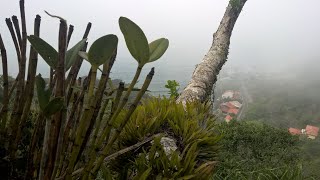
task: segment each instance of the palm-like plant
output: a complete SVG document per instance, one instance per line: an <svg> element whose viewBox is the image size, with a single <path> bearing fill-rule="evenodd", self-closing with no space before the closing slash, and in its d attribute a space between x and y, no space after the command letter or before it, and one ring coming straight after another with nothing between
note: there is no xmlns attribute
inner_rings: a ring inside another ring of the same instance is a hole
<svg viewBox="0 0 320 180"><path fill-rule="evenodd" d="M114 153L125 147L131 146L151 135L157 135L156 139L151 142L145 144L135 151L129 151L109 162L105 162L105 166L111 169L110 174L114 174L120 179L186 179L210 179L217 160L217 151L218 147L217 143L220 138L215 132L215 116L211 114L210 109L211 105L207 103L203 104L196 102L186 104L185 108L182 104L177 104L174 99L158 98L154 98L143 102L132 115L124 130L121 134L119 139L113 148ZM122 112L116 122L115 126L119 126L119 122L126 112ZM103 172L104 176L109 173Z"/></svg>

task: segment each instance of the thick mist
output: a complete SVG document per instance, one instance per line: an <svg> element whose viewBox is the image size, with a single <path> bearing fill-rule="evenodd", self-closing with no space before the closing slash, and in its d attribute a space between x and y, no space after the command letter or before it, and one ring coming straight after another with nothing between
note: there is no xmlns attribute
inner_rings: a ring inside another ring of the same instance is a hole
<svg viewBox="0 0 320 180"><path fill-rule="evenodd" d="M200 1L182 0L172 1L168 0L154 1L147 0L133 1L112 1L94 0L90 1L60 0L53 1L45 0L34 0L25 2L27 16L28 32L32 32L33 20L36 14L40 14L42 18L40 37L57 46L58 26L58 20L49 17L43 12L46 10L67 19L69 23L76 27L70 44L74 44L81 38L86 25L90 20L93 24L89 37L89 43L103 35L111 33L116 34L120 38L118 58L113 71L113 78L120 78L126 81L132 78L132 73L135 69L136 63L130 55L125 46L124 40L118 26L118 17L123 16L129 17L142 27L150 41L160 37L167 37L170 41L170 46L165 56L158 62L154 63L147 67L156 66L156 74L153 84L155 90L164 86L166 79L176 79L183 87L188 82L196 64L199 63L211 44L213 34L217 28L227 5L228 0L204 0ZM236 71L294 75L299 72L309 72L308 68L315 68L320 57L319 51L320 43L320 26L317 22L320 17L319 7L320 1L316 0L303 1L299 0L248 0L235 26L231 41L229 59L223 69ZM5 18L15 15L19 16L18 1L3 0L0 9L0 32L7 48L9 59L9 73L14 76L18 71L16 59L12 41L5 23ZM46 77L48 73L48 67L44 61L40 61L38 71ZM82 73L87 72L90 64L84 64Z"/></svg>

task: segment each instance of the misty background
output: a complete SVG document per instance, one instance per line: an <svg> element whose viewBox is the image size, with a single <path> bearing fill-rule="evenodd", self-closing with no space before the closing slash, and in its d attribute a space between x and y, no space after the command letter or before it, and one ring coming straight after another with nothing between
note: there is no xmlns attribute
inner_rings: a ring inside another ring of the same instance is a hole
<svg viewBox="0 0 320 180"><path fill-rule="evenodd" d="M219 24L228 3L228 0L163 0L159 1L151 0L92 0L88 1L80 0L58 0L52 1L44 0L25 1L28 34L32 34L34 15L38 14L42 16L40 36L57 49L59 21L50 17L44 13L44 10L67 19L68 24L74 25L74 32L70 43L70 47L81 39L88 21L93 23L88 40L90 45L96 39L107 34L116 34L119 39L118 57L112 72L111 78L119 78L129 83L136 68L137 64L128 51L118 25L118 17L123 16L128 17L140 26L144 31L149 41L164 37L169 39L170 43L167 53L157 62L147 65L144 69L143 74L147 73L151 67L156 67L156 73L150 90L161 93L165 91L164 86L169 79L175 79L181 84L182 88L188 83L196 64L200 62L212 44L212 36ZM317 21L320 19L319 0L248 0L239 18L233 31L230 48L229 58L222 71L231 71L263 74L273 76L279 76L284 75L292 80L297 79L306 80L317 79L318 64L320 55L319 51L320 43L320 25ZM18 0L1 0L2 4L0 8L0 31L7 49L9 65L9 74L15 77L18 71L16 56L11 36L5 23L5 19L14 15L20 16ZM38 72L47 78L49 69L45 62L40 60L38 64ZM84 76L90 67L86 61L79 75Z"/></svg>

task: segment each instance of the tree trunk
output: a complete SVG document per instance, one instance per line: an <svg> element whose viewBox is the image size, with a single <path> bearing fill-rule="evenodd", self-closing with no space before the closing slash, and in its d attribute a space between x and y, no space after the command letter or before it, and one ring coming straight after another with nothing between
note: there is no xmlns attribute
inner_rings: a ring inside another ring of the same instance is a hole
<svg viewBox="0 0 320 180"><path fill-rule="evenodd" d="M181 102L184 104L188 101L201 100L199 101L203 102L208 99L211 95L213 86L217 79L217 76L223 65L227 60L229 46L233 28L240 13L243 7L247 0L230 0L224 15L221 21L217 31L214 33L212 45L210 49L205 56L200 64L198 64L193 73L191 80L187 86L180 95L177 100L177 102Z"/></svg>

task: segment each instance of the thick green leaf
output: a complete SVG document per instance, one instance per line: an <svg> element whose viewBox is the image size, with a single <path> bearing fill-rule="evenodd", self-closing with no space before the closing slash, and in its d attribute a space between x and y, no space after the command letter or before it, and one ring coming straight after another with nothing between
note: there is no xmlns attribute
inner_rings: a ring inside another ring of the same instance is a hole
<svg viewBox="0 0 320 180"><path fill-rule="evenodd" d="M37 75L35 80L36 84L37 94L39 105L41 110L43 111L48 103L51 95L51 91L48 89L47 91L45 88L46 85L44 80L41 76L41 74Z"/></svg>
<svg viewBox="0 0 320 180"><path fill-rule="evenodd" d="M150 166L146 171L145 170L139 178L139 180L146 180L148 177L152 169Z"/></svg>
<svg viewBox="0 0 320 180"><path fill-rule="evenodd" d="M137 60L139 64L143 65L147 63L149 59L150 55L149 54L149 48L147 39L144 33L139 26L127 18L125 17L120 17L119 20L119 25L125 39L127 47L129 50L132 56Z"/></svg>
<svg viewBox="0 0 320 180"><path fill-rule="evenodd" d="M58 56L58 52L50 45L46 42L40 38L36 36L32 35L27 37L32 46L46 62L51 68L55 69L57 65Z"/></svg>
<svg viewBox="0 0 320 180"><path fill-rule="evenodd" d="M65 63L66 71L69 70L69 69L75 62L78 56L78 52L82 49L86 42L87 38L85 39L84 39L80 41L74 46L66 52L66 61Z"/></svg>
<svg viewBox="0 0 320 180"><path fill-rule="evenodd" d="M111 34L102 37L96 40L91 46L88 53L89 62L93 65L99 66L105 63L110 60L112 56L116 50L118 42L118 39L116 35Z"/></svg>
<svg viewBox="0 0 320 180"><path fill-rule="evenodd" d="M46 106L43 112L45 116L49 117L50 116L54 114L62 109L64 104L63 105L64 101L63 98L59 97L55 97L57 98L52 99Z"/></svg>
<svg viewBox="0 0 320 180"><path fill-rule="evenodd" d="M159 39L154 41L149 44L150 56L149 61L147 62L152 62L158 60L166 51L169 45L169 43L168 39L162 38Z"/></svg>
<svg viewBox="0 0 320 180"><path fill-rule="evenodd" d="M79 51L78 54L79 56L88 61L89 57L88 59L88 53L81 51Z"/></svg>

